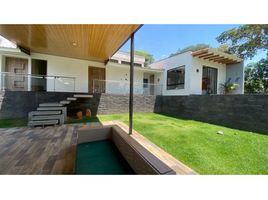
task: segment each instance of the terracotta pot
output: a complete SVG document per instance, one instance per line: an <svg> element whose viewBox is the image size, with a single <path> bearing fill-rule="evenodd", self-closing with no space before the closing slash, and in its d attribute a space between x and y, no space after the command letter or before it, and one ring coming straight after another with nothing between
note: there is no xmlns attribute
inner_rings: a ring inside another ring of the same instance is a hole
<svg viewBox="0 0 268 200"><path fill-rule="evenodd" d="M90 109L86 109L86 117L90 118L91 116L91 110Z"/></svg>
<svg viewBox="0 0 268 200"><path fill-rule="evenodd" d="M83 115L82 111L80 111L76 113L78 119L82 119L83 117Z"/></svg>

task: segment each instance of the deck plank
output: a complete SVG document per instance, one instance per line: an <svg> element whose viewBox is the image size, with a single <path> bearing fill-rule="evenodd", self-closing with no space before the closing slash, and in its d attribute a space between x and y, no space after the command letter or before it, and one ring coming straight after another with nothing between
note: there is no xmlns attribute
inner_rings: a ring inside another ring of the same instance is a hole
<svg viewBox="0 0 268 200"><path fill-rule="evenodd" d="M77 138L76 125L62 125L62 126L39 128L26 128L28 127L18 128L0 129L0 174L74 174L74 168L76 144Z"/></svg>

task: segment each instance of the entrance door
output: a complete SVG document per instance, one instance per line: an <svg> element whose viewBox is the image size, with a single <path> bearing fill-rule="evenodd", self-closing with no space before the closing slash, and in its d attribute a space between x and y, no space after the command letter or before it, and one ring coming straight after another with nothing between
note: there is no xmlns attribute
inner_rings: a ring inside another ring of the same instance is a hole
<svg viewBox="0 0 268 200"><path fill-rule="evenodd" d="M89 67L88 70L88 89L89 93L105 93L105 68Z"/></svg>
<svg viewBox="0 0 268 200"><path fill-rule="evenodd" d="M46 91L47 87L47 81L46 77L47 73L47 61L45 60L32 59L32 63L31 72L32 76L31 83L31 91Z"/></svg>
<svg viewBox="0 0 268 200"><path fill-rule="evenodd" d="M150 75L150 95L154 95L154 75Z"/></svg>
<svg viewBox="0 0 268 200"><path fill-rule="evenodd" d="M5 60L6 60L5 65L5 70L6 72L10 72L10 74L6 75L5 80L5 88L6 90L17 91L27 91L28 89L28 80L26 74L27 76L28 70L28 60L26 59L11 57L6 57Z"/></svg>
<svg viewBox="0 0 268 200"><path fill-rule="evenodd" d="M202 93L207 94L217 94L217 78L218 70L215 68L204 66L203 67L202 84Z"/></svg>

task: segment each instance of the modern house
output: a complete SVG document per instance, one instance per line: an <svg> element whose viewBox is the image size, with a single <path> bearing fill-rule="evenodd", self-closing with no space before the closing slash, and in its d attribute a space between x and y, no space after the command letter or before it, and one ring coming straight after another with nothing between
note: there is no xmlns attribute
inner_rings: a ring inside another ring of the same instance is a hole
<svg viewBox="0 0 268 200"><path fill-rule="evenodd" d="M53 91L95 93L129 94L129 74L128 67L130 63L130 54L127 52L117 52L111 57L107 63L102 63L94 61L70 58L52 55L33 53L27 55L18 49L0 48L1 90L47 91ZM238 88L233 92L236 94L243 94L244 82L244 69L243 60L235 56L213 49L206 49L194 52L186 52L157 61L146 67L144 66L145 60L144 56L135 55L134 58L135 73L134 78L134 94L161 95L222 94L221 84L228 82L234 82L238 84Z"/></svg>
<svg viewBox="0 0 268 200"><path fill-rule="evenodd" d="M31 55L27 55L18 49L4 48L0 48L1 89L2 90L11 90L16 91L20 90L25 91L48 91L71 92L94 93L106 93L125 94L129 93L129 72L130 56L128 52L118 52L113 55L110 60L105 63L89 60L70 58L59 56L31 52ZM153 69L148 67L144 67L145 57L136 55L134 57L135 74L134 77L134 94L161 94L160 78L161 78L163 70L161 69Z"/></svg>
<svg viewBox="0 0 268 200"><path fill-rule="evenodd" d="M222 94L221 84L224 84L225 82L232 83L236 83L239 85L233 93L238 94L244 94L244 69L243 60L234 55L232 55L219 51L220 50L209 48L211 49L204 49L197 51L193 52L189 51L172 56L153 63L150 66L150 68L155 69L160 69L164 70L162 77L163 91L163 95L190 95L213 94Z"/></svg>
<svg viewBox="0 0 268 200"><path fill-rule="evenodd" d="M111 57L104 62L84 57L60 55L56 53L44 53L37 48L35 52L34 48L29 55L23 48L8 48L2 47L0 50L0 86L1 90L21 91L47 91L93 93L129 94L129 75L130 53L118 51ZM208 48L193 52L190 51L182 53L157 61L145 67L145 56L134 55L134 94L159 95L190 95L213 94L223 94L222 84L227 83L237 83L238 87L232 92L235 94L244 94L244 69L243 60L234 55L228 54L213 48ZM83 44L74 41L68 44L73 51L80 48Z"/></svg>

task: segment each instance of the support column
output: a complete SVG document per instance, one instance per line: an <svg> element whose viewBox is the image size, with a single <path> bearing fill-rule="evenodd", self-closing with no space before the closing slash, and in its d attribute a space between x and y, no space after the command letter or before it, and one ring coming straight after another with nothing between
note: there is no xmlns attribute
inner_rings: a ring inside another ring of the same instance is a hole
<svg viewBox="0 0 268 200"><path fill-rule="evenodd" d="M134 32L131 36L131 40L130 53L130 83L129 100L129 134L132 134L133 115L133 85L134 69Z"/></svg>

